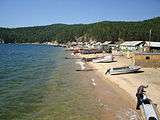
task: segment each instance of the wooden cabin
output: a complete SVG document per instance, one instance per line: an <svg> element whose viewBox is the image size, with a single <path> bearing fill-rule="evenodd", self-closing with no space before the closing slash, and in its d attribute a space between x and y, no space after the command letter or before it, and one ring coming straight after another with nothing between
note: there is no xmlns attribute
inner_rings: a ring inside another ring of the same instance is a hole
<svg viewBox="0 0 160 120"><path fill-rule="evenodd" d="M142 66L140 67L150 68L154 67L155 68L160 67L160 53L135 53L134 58L135 65Z"/></svg>

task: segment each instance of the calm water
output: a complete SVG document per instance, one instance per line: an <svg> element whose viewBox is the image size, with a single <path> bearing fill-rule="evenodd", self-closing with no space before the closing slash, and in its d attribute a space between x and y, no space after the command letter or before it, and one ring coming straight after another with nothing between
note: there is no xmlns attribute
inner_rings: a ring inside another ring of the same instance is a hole
<svg viewBox="0 0 160 120"><path fill-rule="evenodd" d="M63 48L55 48L51 46L39 45L17 45L11 44L5 45L1 44L0 47L0 119L3 120L93 120L100 119L99 115L101 111L98 106L95 98L92 92L92 88L88 84L85 79L87 78L82 79L82 74L75 71L76 67L74 60L69 60L65 59L65 52Z"/></svg>

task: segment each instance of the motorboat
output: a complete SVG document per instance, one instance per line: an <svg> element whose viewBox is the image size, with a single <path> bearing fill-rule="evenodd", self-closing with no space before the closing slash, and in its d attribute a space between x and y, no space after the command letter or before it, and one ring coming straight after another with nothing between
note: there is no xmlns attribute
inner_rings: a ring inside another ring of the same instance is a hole
<svg viewBox="0 0 160 120"><path fill-rule="evenodd" d="M147 97L144 93L142 100L141 98L141 101L142 103L140 107L142 112L142 114L145 120L160 120L158 115L158 111L155 104L153 104L152 100L148 98Z"/></svg>
<svg viewBox="0 0 160 120"><path fill-rule="evenodd" d="M83 57L81 60L81 61L86 62L92 62L93 59L101 58L99 57L95 57L87 58Z"/></svg>
<svg viewBox="0 0 160 120"><path fill-rule="evenodd" d="M121 74L132 73L136 72L142 68L139 66L127 66L125 67L117 67L108 69L105 74L116 75L117 74Z"/></svg>
<svg viewBox="0 0 160 120"><path fill-rule="evenodd" d="M93 54L102 53L104 51L97 49L83 49L85 50L81 50L80 53L83 54Z"/></svg>

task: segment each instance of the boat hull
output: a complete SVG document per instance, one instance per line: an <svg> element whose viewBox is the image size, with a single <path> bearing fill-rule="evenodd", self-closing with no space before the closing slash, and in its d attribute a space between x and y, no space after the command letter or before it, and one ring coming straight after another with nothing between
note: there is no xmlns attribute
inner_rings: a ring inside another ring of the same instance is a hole
<svg viewBox="0 0 160 120"><path fill-rule="evenodd" d="M141 107L141 111L143 116L145 119L146 120L159 120L158 112L155 106L150 99L147 98L145 94L143 98L141 101L142 101L142 105L139 107Z"/></svg>
<svg viewBox="0 0 160 120"><path fill-rule="evenodd" d="M107 70L106 74L115 75L121 74L134 73L141 69L141 68L137 66L138 67L133 66L135 67L124 67L116 68L112 68Z"/></svg>
<svg viewBox="0 0 160 120"><path fill-rule="evenodd" d="M109 63L114 61L112 60L92 60L92 62L97 63Z"/></svg>
<svg viewBox="0 0 160 120"><path fill-rule="evenodd" d="M93 61L91 62L98 63L106 63L113 62L113 56L111 55L107 55L109 56L103 56L99 58L91 60Z"/></svg>

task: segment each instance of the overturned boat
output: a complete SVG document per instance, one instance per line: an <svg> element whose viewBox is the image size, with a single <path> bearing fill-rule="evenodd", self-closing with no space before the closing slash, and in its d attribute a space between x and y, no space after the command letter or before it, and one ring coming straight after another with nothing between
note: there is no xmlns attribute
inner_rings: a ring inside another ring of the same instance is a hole
<svg viewBox="0 0 160 120"><path fill-rule="evenodd" d="M138 66L127 66L125 67L121 67L111 68L107 70L105 74L116 75L117 74L121 74L132 73L136 72L142 68Z"/></svg>
<svg viewBox="0 0 160 120"><path fill-rule="evenodd" d="M140 107L141 107L142 114L145 120L160 120L158 115L158 111L155 105L155 103L154 105L151 99L150 101L149 97L148 99L146 95L143 95L143 98L141 100L142 103Z"/></svg>
<svg viewBox="0 0 160 120"><path fill-rule="evenodd" d="M113 62L113 56L112 55L109 55L105 56L98 58L92 60L92 62L97 63L104 63Z"/></svg>

